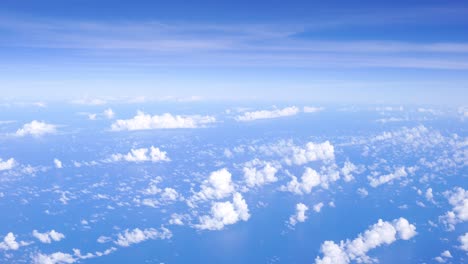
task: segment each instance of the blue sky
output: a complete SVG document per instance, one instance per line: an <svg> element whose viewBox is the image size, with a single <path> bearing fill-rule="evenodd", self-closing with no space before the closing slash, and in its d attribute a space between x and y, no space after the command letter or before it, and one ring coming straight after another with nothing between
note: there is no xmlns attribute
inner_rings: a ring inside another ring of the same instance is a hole
<svg viewBox="0 0 468 264"><path fill-rule="evenodd" d="M379 1L231 1L124 1L3 1L0 7L0 89L4 98L18 97L42 100L116 96L188 97L193 96L215 100L300 101L336 103L406 103L459 105L466 102L468 86L468 33L468 5L462 1L394 1L383 3Z"/></svg>

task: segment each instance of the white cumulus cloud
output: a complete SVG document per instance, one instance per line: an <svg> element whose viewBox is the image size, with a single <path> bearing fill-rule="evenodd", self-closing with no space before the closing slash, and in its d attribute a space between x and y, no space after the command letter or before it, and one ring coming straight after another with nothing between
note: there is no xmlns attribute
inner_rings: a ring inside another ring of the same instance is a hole
<svg viewBox="0 0 468 264"><path fill-rule="evenodd" d="M15 159L11 158L10 157L7 161L6 159L5 161L0 158L0 171L7 170L9 170L16 166L16 162Z"/></svg>
<svg viewBox="0 0 468 264"><path fill-rule="evenodd" d="M459 237L458 239L460 243L460 249L465 250L463 251L468 251L468 233L465 233L465 234Z"/></svg>
<svg viewBox="0 0 468 264"><path fill-rule="evenodd" d="M287 165L302 165L310 162L317 161L331 161L335 159L334 152L334 147L329 141L321 142L323 143L308 142L303 146L299 146L295 144L292 140L282 140L274 144L259 147L259 151L269 156L276 155L280 156Z"/></svg>
<svg viewBox="0 0 468 264"><path fill-rule="evenodd" d="M208 179L204 180L200 188L201 190L192 197L191 201L206 200L217 199L221 199L226 197L233 193L235 189L231 178L232 176L230 172L225 168L218 170L211 173Z"/></svg>
<svg viewBox="0 0 468 264"><path fill-rule="evenodd" d="M58 159L57 160L55 157L54 162L55 167L59 169L59 168L63 168L63 166L62 162Z"/></svg>
<svg viewBox="0 0 468 264"><path fill-rule="evenodd" d="M17 250L22 246L28 245L28 243L23 241L18 242L17 240L16 242L16 236L11 232L9 232L4 238L2 242L0 242L0 250Z"/></svg>
<svg viewBox="0 0 468 264"><path fill-rule="evenodd" d="M133 118L124 120L120 119L113 123L111 127L112 131L118 131L127 130L131 131L136 130L163 129L188 128L197 128L216 121L215 117L211 116L189 115L185 116L179 115L174 115L167 113L160 115L154 115L152 116L143 112L138 111L137 115Z"/></svg>
<svg viewBox="0 0 468 264"><path fill-rule="evenodd" d="M53 241L59 241L65 238L65 235L61 233L54 230L48 231L50 232L41 233L34 229L32 235L36 238L43 243L50 243Z"/></svg>
<svg viewBox="0 0 468 264"><path fill-rule="evenodd" d="M33 263L38 264L59 264L74 263L77 261L72 255L65 253L60 252L56 252L48 255L46 254L39 253L32 258Z"/></svg>
<svg viewBox="0 0 468 264"><path fill-rule="evenodd" d="M313 210L318 213L320 212L324 205L321 201L320 203L318 203L313 206Z"/></svg>
<svg viewBox="0 0 468 264"><path fill-rule="evenodd" d="M246 163L244 169L243 167L244 177L245 181L248 187L262 186L266 184L275 182L278 180L276 174L278 170L272 163L268 162L264 162L257 159L255 159L250 162Z"/></svg>
<svg viewBox="0 0 468 264"><path fill-rule="evenodd" d="M444 215L439 218L441 222L445 224L448 230L454 230L456 224L468 221L468 191L460 187L455 187L452 191L448 191L444 193L448 200L450 204L453 208Z"/></svg>
<svg viewBox="0 0 468 264"><path fill-rule="evenodd" d="M269 119L283 117L288 116L292 116L298 114L300 110L295 106L290 106L292 107L287 107L282 109L268 110L264 110L248 112L243 113L243 114L236 117L236 120L244 122L257 120L260 119Z"/></svg>
<svg viewBox="0 0 468 264"><path fill-rule="evenodd" d="M235 193L233 196L233 201L220 202L216 202L212 204L211 211L211 215L206 215L199 218L200 223L194 226L199 229L215 230L219 230L223 229L225 225L229 225L237 223L239 221L247 221L250 217L248 206L240 193Z"/></svg>
<svg viewBox="0 0 468 264"><path fill-rule="evenodd" d="M320 176L316 170L310 168L306 168L305 171L302 176L300 181L299 182L296 176L291 176L291 181L286 184L288 185L282 186L281 185L281 190L290 192L301 195L302 194L306 194L311 192L312 188L318 186L321 182Z"/></svg>
<svg viewBox="0 0 468 264"><path fill-rule="evenodd" d="M47 123L35 120L32 121L32 122L24 124L22 128L18 129L15 134L17 136L25 136L30 135L38 137L47 134L52 134L56 132L57 131L56 126L56 125L51 124L47 124Z"/></svg>
<svg viewBox="0 0 468 264"><path fill-rule="evenodd" d="M143 230L136 228L132 230L128 230L128 229L123 232L118 234L117 239L113 242L116 244L123 247L127 247L133 244L141 243L141 242L152 239L152 240L157 239L168 239L172 237L172 234L170 230L162 226L160 231L154 228L148 228Z"/></svg>
<svg viewBox="0 0 468 264"><path fill-rule="evenodd" d="M288 191L299 195L306 194L310 193L314 187L320 186L321 188L328 189L330 183L337 181L339 178L339 173L331 168L324 170L320 173L313 169L308 167L306 167L304 172L300 180L295 176L291 174L291 179L287 184L280 187L280 190L284 191Z"/></svg>
<svg viewBox="0 0 468 264"><path fill-rule="evenodd" d="M166 161L170 161L167 155L167 152L163 151L156 147L152 146L149 149L147 148L131 149L129 153L125 154L112 154L109 161L114 162L122 161L123 160L129 162L142 162L149 161L153 162Z"/></svg>
<svg viewBox="0 0 468 264"><path fill-rule="evenodd" d="M298 203L296 206L296 213L289 218L289 224L293 226L297 224L299 222L304 222L307 218L306 213L309 208L304 204L302 203Z"/></svg>
<svg viewBox="0 0 468 264"><path fill-rule="evenodd" d="M113 119L115 115L115 114L111 108L107 108L109 109L104 110L103 114L106 118L111 119Z"/></svg>
<svg viewBox="0 0 468 264"><path fill-rule="evenodd" d="M386 175L382 175L377 177L369 176L368 175L369 184L373 187L375 188L383 184L388 183L400 178L405 177L409 174L406 171L405 167L397 167L394 172Z"/></svg>
<svg viewBox="0 0 468 264"><path fill-rule="evenodd" d="M381 219L362 234L360 234L353 240L342 241L338 244L332 241L325 241L321 247L321 251L324 257L317 257L315 261L316 264L347 264L352 262L363 263L373 262L374 260L366 255L369 251L382 245L391 244L397 240L397 239L408 240L416 235L416 227L408 222L405 218L400 218L389 222L381 220Z"/></svg>
<svg viewBox="0 0 468 264"><path fill-rule="evenodd" d="M326 142L320 143L308 142L304 148L296 147L292 147L291 152L292 152L290 156L286 157L285 162L289 165L293 164L300 165L319 160L334 160L334 146L328 141L324 141Z"/></svg>

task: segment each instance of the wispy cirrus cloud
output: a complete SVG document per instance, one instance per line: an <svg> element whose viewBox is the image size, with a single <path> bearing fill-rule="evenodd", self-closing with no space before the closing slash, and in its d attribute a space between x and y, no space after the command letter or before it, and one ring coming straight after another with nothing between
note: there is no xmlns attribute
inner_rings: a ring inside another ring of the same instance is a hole
<svg viewBox="0 0 468 264"><path fill-rule="evenodd" d="M100 21L70 20L50 20L39 18L28 18L20 20L9 17L0 20L0 28L10 33L0 41L0 45L7 49L15 48L56 49L72 53L78 57L77 63L98 64L153 66L163 65L182 66L272 66L325 67L417 68L432 69L467 69L466 56L468 52L468 42L435 41L419 42L372 39L361 40L357 39L344 40L332 39L308 39L300 35L331 28L340 28L344 24L357 26L352 15L344 23L337 19L331 23L317 21L313 23L245 23L223 24L187 22L135 21L117 21L112 23ZM365 24L383 20L368 16L359 22ZM437 11L431 10L431 14Z"/></svg>

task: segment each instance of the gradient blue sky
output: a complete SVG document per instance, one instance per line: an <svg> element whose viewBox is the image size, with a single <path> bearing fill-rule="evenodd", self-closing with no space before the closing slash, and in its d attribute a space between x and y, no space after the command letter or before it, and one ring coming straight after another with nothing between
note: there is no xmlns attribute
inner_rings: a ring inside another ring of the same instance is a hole
<svg viewBox="0 0 468 264"><path fill-rule="evenodd" d="M409 103L458 105L466 103L468 96L468 3L464 1L260 1L135 1L81 0L33 1L3 0L0 6L0 89L3 98L20 97L40 100L116 96L179 97L198 96L208 99L295 101L338 103Z"/></svg>

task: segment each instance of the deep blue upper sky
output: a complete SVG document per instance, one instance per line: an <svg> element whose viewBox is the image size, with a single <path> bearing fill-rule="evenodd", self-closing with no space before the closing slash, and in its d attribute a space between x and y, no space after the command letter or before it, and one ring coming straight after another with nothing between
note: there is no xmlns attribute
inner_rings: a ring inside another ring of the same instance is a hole
<svg viewBox="0 0 468 264"><path fill-rule="evenodd" d="M302 100L326 102L406 103L463 104L468 84L468 33L468 3L461 1L216 1L105 1L2 1L0 8L0 61L2 94L9 97L31 97L41 99L92 96L199 96L209 99Z"/></svg>

